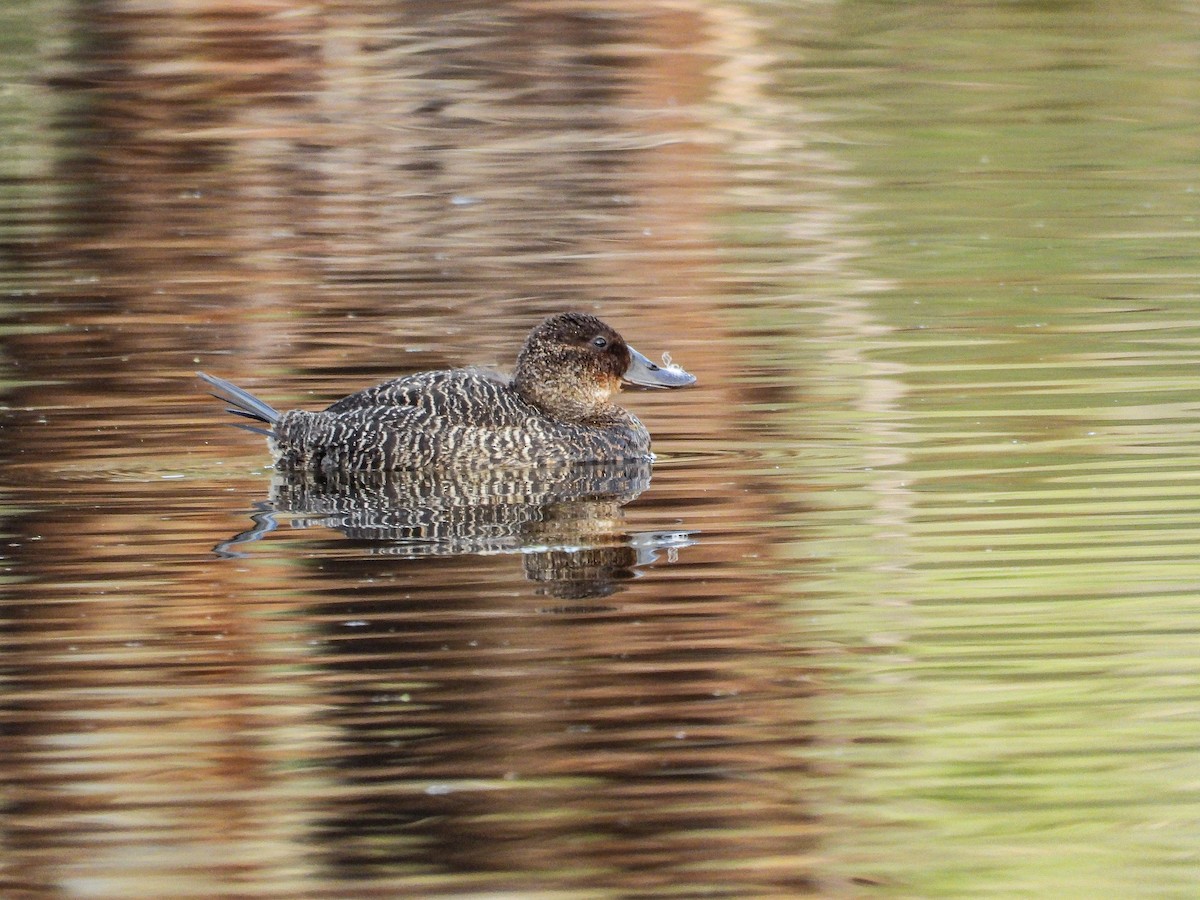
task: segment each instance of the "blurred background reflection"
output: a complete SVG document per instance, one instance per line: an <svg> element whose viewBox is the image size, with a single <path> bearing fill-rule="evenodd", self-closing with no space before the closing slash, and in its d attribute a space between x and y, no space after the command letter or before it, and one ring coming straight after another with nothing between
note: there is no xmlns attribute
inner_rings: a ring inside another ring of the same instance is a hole
<svg viewBox="0 0 1200 900"><path fill-rule="evenodd" d="M1200 11L1195 5L689 2L338 3L31 0L0 12L0 514L1 894L17 897L1195 896L1196 890L1196 528L1200 316L1195 298ZM279 408L318 407L376 380L456 364L509 367L531 324L565 308L598 313L650 357L668 351L700 380L689 392L624 395L655 436L655 466L454 480L435 476L314 481L272 474L263 440L229 429L192 374L200 368L247 386Z"/></svg>

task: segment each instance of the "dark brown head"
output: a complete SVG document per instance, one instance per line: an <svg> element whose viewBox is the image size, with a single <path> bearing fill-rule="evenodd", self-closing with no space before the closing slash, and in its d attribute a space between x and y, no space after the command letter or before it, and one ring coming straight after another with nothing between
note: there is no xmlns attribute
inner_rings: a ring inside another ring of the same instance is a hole
<svg viewBox="0 0 1200 900"><path fill-rule="evenodd" d="M611 413L614 398L623 381L648 387L670 388L686 386L694 382L695 377L674 366L660 366L651 362L627 344L619 333L594 316L580 313L565 313L548 318L530 332L518 358L513 384L523 396L553 417L568 421L584 421Z"/></svg>

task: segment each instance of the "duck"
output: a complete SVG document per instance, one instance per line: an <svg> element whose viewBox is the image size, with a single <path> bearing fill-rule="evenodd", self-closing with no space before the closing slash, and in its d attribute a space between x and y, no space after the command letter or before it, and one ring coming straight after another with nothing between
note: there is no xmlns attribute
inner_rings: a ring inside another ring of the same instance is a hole
<svg viewBox="0 0 1200 900"><path fill-rule="evenodd" d="M280 412L258 397L228 381L203 372L196 373L214 397L229 404L226 411L251 421L232 424L266 436L276 469L325 473L453 468L480 468L653 459L650 434L638 418L614 402L624 383L652 389L676 389L694 384L697 378L665 358L659 366L630 346L616 330L592 314L567 312L551 316L532 328L523 344L511 377L480 368L459 368L406 375L350 394L321 411L293 410Z"/></svg>

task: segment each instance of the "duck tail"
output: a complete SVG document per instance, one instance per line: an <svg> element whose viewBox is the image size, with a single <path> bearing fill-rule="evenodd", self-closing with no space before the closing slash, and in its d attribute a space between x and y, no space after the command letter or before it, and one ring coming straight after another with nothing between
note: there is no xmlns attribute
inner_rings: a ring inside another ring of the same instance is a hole
<svg viewBox="0 0 1200 900"><path fill-rule="evenodd" d="M230 423L237 427L269 437L273 437L273 426L279 421L281 414L268 404L241 388L223 379L197 371L197 376L211 388L210 395L224 402L231 404L226 411L235 415L263 423L271 427L263 428L245 423Z"/></svg>

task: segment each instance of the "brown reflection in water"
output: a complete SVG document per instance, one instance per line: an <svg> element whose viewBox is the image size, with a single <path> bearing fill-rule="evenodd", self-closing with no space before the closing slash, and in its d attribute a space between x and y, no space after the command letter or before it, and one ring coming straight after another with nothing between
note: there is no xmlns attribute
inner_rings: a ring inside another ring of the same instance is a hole
<svg viewBox="0 0 1200 900"><path fill-rule="evenodd" d="M322 635L329 648L324 677L336 699L323 720L342 735L331 750L340 785L320 810L321 845L334 871L344 877L424 870L432 882L490 872L489 885L518 888L532 876L546 887L602 887L632 891L705 884L718 893L805 892L813 876L806 861L820 832L805 816L798 762L788 762L803 740L795 702L802 691L779 673L779 648L767 634L780 625L770 614L727 600L641 597L579 603L516 602L442 572L448 587L435 593L404 570L370 566L372 577L393 576L394 582L363 597L317 605L310 614L327 623ZM368 570L359 559L337 565L345 581L359 580ZM351 615L358 628L337 627Z"/></svg>
<svg viewBox="0 0 1200 900"><path fill-rule="evenodd" d="M50 502L13 521L18 567L39 574L8 609L6 657L17 682L6 708L6 780L22 785L6 818L14 883L30 886L78 883L145 895L180 875L211 895L238 885L302 886L368 877L404 889L538 884L635 890L682 884L723 885L728 893L806 890L814 828L804 813L794 752L805 739L796 666L781 649L788 628L769 579L737 569L771 503L751 480L701 468L641 508L674 522L688 496L723 507L725 539L693 549L705 578L663 577L600 604L537 596L509 557L454 557L420 562L338 551L283 567L210 565L200 556L223 536L192 480L119 490L105 475L126 467L149 476L232 455L237 437L201 446L216 424L190 379L197 366L296 398L306 377L327 399L399 369L395 347L414 349L413 364L508 361L532 319L565 306L597 309L646 352L687 350L721 337L720 292L708 263L711 186L724 176L687 116L666 117L660 107L705 95L713 46L704 14L679 3L638 10L618 4L347 4L316 6L115 3L79 9L74 55L58 83L78 113L65 129L74 147L60 174L76 202L62 213L61 241L26 260L79 277L22 319L33 328L8 342L19 377L0 453L30 492L71 474L69 508ZM718 389L731 362L709 355L695 369L709 388L687 401L642 396L630 402L660 438L726 439L743 428L735 397ZM269 622L270 615L302 623L303 637Z"/></svg>

